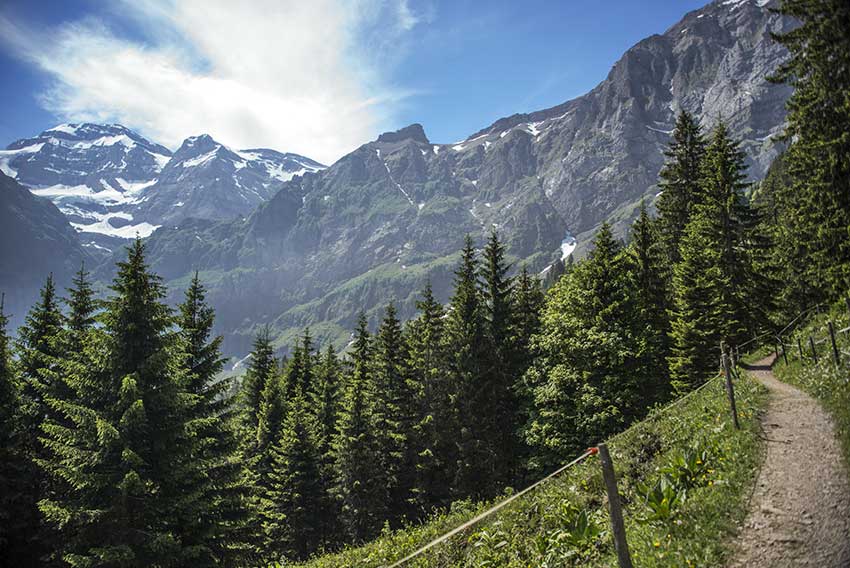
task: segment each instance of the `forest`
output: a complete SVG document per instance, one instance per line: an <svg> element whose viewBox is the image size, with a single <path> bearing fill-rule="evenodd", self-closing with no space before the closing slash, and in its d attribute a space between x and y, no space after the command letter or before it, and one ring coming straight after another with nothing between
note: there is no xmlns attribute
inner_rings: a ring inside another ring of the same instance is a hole
<svg viewBox="0 0 850 568"><path fill-rule="evenodd" d="M68 291L57 290L50 275L14 339L0 308L0 566L252 566L300 560L375 538L384 531L422 521L462 500L486 500L525 486L605 437L621 431L657 406L700 385L716 373L721 345L734 347L778 326L817 303L841 299L850 285L850 21L844 1L784 1L782 10L803 24L779 38L792 55L771 80L793 86L782 152L761 184L749 184L742 150L720 118L704 131L700 117L680 113L658 182L658 200L642 206L625 243L603 224L586 257L538 276L506 261L507 252L495 229L482 244L467 236L447 306L438 302L429 286L422 290L416 318L403 323L391 302L377 323L361 317L344 352L318 345L307 328L286 357L278 357L268 331L257 334L245 376L238 382L220 378L224 363L202 280L196 275L179 307L169 308L161 279L148 268L142 239L130 245L104 300L99 298L84 266Z"/></svg>

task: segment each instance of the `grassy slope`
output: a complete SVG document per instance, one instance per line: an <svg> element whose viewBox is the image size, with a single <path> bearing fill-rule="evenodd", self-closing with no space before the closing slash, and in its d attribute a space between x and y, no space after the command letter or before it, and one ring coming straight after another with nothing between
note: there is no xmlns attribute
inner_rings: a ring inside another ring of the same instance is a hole
<svg viewBox="0 0 850 568"><path fill-rule="evenodd" d="M743 430L732 429L723 385L719 380L670 409L655 414L609 441L625 504L626 526L634 564L643 567L668 566L721 566L727 554L728 538L746 513L745 503L759 464L762 449L757 434L757 416L765 401L765 389L745 375L738 383L737 396ZM617 565L608 529L609 524L598 460L593 456L474 527L437 546L406 566L497 566L501 567L612 566ZM488 504L461 504L427 523L386 534L371 544L318 558L303 565L311 568L386 566L486 509ZM668 520L647 520L650 510L639 487L643 484L654 484L663 477L660 470L691 447L708 451L704 475ZM582 526L581 510L589 520L589 528Z"/></svg>
<svg viewBox="0 0 850 568"><path fill-rule="evenodd" d="M850 358L842 354L842 368L837 368L833 359L831 343L828 341L816 346L818 354L818 363L813 362L808 344L808 338L811 334L816 341L828 336L827 321L832 320L837 331L850 325L846 304L842 301L834 306L829 312L816 317L808 326L798 332L804 352L804 360L800 360L796 339L794 335L787 346L788 363L787 367L781 356L774 368L775 374L782 380L799 387L821 401L833 417L848 465L850 465L850 382ZM850 336L838 334L837 343L840 350L850 353Z"/></svg>

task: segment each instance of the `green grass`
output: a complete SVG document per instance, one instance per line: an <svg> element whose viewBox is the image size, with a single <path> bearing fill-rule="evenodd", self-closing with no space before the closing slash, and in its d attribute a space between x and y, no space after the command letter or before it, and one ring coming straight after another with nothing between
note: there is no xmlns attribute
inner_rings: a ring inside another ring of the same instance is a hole
<svg viewBox="0 0 850 568"><path fill-rule="evenodd" d="M730 539L746 513L748 499L763 449L757 434L757 418L765 402L765 389L746 375L737 382L737 397L742 427L738 432L732 427L723 384L716 379L704 389L671 408L655 412L629 430L609 440L609 445L623 495L627 534L635 567L722 566L728 555ZM405 566L432 567L495 567L616 566L598 458L593 456L478 524L428 551ZM317 558L302 565L310 568L371 567L386 566L486 509L491 505L462 503L421 525L388 532L372 543ZM670 509L662 502L653 510L646 502L647 489L666 477L676 480L677 487L692 487L673 490L679 503Z"/></svg>
<svg viewBox="0 0 850 568"><path fill-rule="evenodd" d="M833 321L836 332L850 325L846 304L842 301L834 306L830 311L814 318L811 322L788 341L787 350L789 363L786 367L781 356L774 368L774 372L778 378L800 388L820 401L832 415L848 466L850 466L850 382L850 358L841 354L841 366L837 367L833 357L831 343L827 341L817 346L818 362L812 361L808 338L811 334L816 341L828 336L827 321ZM837 334L837 343L840 350L850 353L850 336L843 334ZM800 361L796 338L800 338L805 358Z"/></svg>

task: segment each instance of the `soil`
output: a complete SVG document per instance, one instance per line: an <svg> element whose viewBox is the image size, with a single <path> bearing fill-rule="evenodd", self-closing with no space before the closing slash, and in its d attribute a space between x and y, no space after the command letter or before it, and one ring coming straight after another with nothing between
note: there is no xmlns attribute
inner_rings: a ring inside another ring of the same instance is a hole
<svg viewBox="0 0 850 568"><path fill-rule="evenodd" d="M850 478L830 417L814 399L796 388L777 380L770 369L772 358L767 358L748 369L770 392L767 411L762 418L762 435L766 440L766 456L755 485L747 518L736 539L730 568L758 567L773 568L793 567L850 568Z"/></svg>

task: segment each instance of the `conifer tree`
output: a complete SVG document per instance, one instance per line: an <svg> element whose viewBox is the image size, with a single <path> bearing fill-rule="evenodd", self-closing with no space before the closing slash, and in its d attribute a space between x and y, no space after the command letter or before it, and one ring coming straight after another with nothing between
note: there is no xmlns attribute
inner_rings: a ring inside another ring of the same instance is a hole
<svg viewBox="0 0 850 568"><path fill-rule="evenodd" d="M317 422L316 427L317 446L322 456L329 456L331 452L332 441L336 430L336 424L340 409L342 390L342 371L340 362L332 345L328 344L316 369L316 387L313 392L311 404Z"/></svg>
<svg viewBox="0 0 850 568"><path fill-rule="evenodd" d="M511 293L512 281L507 275L509 267L505 260L505 250L494 229L483 251L481 269L483 318L485 323L487 344L486 357L483 363L482 388L487 389L492 400L492 415L488 417L494 424L488 426L490 438L487 442L494 454L494 475L490 482L499 485L508 483L515 478L519 465L520 441L517 433L520 425L517 400L515 396L514 385L521 372L517 356L512 329Z"/></svg>
<svg viewBox="0 0 850 568"><path fill-rule="evenodd" d="M531 467L550 467L591 443L613 433L645 411L641 380L636 374L639 349L636 302L632 296L632 282L625 258L607 223L603 225L594 240L594 247L586 260L576 265L569 278L564 278L550 291L542 319L541 331L533 341L537 357L525 380L536 387L534 393L534 413L526 433L529 443L538 449Z"/></svg>
<svg viewBox="0 0 850 568"><path fill-rule="evenodd" d="M374 362L375 404L375 434L378 451L378 457L385 472L390 502L389 509L393 518L400 518L409 512L413 485L415 456L412 442L414 422L413 398L409 383L401 325L394 304L389 303L375 339Z"/></svg>
<svg viewBox="0 0 850 568"><path fill-rule="evenodd" d="M372 373L372 340L367 328L366 318L362 313L357 325L351 358L352 372L347 382L340 415L337 424L337 435L334 441L335 469L335 482L334 493L340 504L340 517L346 533L352 542L362 542L372 538L377 534L388 515L387 505L389 499L385 473L377 457L377 445L375 437L375 420L372 404L375 395L374 380Z"/></svg>
<svg viewBox="0 0 850 568"><path fill-rule="evenodd" d="M260 502L260 515L263 521L265 555L272 560L303 560L317 550L323 539L323 528L329 524L327 502L327 492L321 470L321 456L316 443L315 422L306 408L306 401L302 393L296 388L296 396L289 404L279 438L271 450L272 466L269 475L269 486Z"/></svg>
<svg viewBox="0 0 850 568"><path fill-rule="evenodd" d="M671 350L669 311L671 307L670 277L667 262L656 226L649 217L645 204L641 203L639 215L632 228L631 234L632 238L628 250L631 261L631 268L634 273L635 295L643 344L641 351L641 362L645 391L649 403L662 401L669 393L669 372L667 362Z"/></svg>
<svg viewBox="0 0 850 568"><path fill-rule="evenodd" d="M17 353L21 388L21 447L30 462L26 477L27 485L24 496L29 505L20 511L31 530L30 545L34 551L34 555L45 560L52 552L50 530L41 523L37 503L47 496L49 480L37 463L46 457L46 452L40 441L42 424L52 410L45 401L46 397L53 396L59 386L54 377L63 355L62 334L63 316L61 312L52 274L50 274L40 292L39 300L28 313L24 324L18 331Z"/></svg>
<svg viewBox="0 0 850 568"><path fill-rule="evenodd" d="M454 413L451 399L452 393L446 374L447 353L444 348L443 306L435 300L430 281L423 290L421 300L417 302L418 316L406 326L409 366L414 399L417 405L418 422L414 428L414 443L416 454L415 479L413 491L414 501L420 513L426 512L433 506L441 507L450 504L452 495L450 489L453 481L456 458L455 438L457 418Z"/></svg>
<svg viewBox="0 0 850 568"><path fill-rule="evenodd" d="M8 317L4 311L4 296L0 294L0 566L34 566L38 564L38 551L31 546L32 518L32 496L28 493L31 489L29 476L31 471L31 466L23 450L21 436L22 419L21 414L20 387L12 365L7 329Z"/></svg>
<svg viewBox="0 0 850 568"><path fill-rule="evenodd" d="M678 116L669 148L665 152L667 160L660 173L659 187L661 194L656 203L660 233L669 263L674 264L680 261L679 245L695 205L701 201L701 165L706 145L698 123L694 117L686 111L682 111Z"/></svg>
<svg viewBox="0 0 850 568"><path fill-rule="evenodd" d="M544 303L544 297L539 279L529 274L524 264L513 286L511 299L512 307L512 329L514 345L514 353L515 377L513 387L514 395L517 401L517 409L518 421L515 434L520 437L519 453L518 458L521 465L527 464L530 450L523 437L522 430L531 418L533 406L533 386L527 382L527 372L534 360L533 337L540 332L540 318Z"/></svg>
<svg viewBox="0 0 850 568"><path fill-rule="evenodd" d="M242 430L242 435L252 456L255 452L262 393L270 378L276 375L278 363L274 355L269 329L265 327L260 330L254 341L248 368L242 383L240 394L241 404L240 426Z"/></svg>
<svg viewBox="0 0 850 568"><path fill-rule="evenodd" d="M467 235L459 266L455 273L455 289L445 329L446 350L448 354L448 375L452 384L453 396L459 429L457 436L457 462L452 486L457 497L493 495L494 489L492 482L497 457L492 442L495 436L493 385L483 383L487 345L485 313L478 284L478 271L479 265L471 237Z"/></svg>
<svg viewBox="0 0 850 568"><path fill-rule="evenodd" d="M285 366L284 393L284 400L287 401L295 397L298 391L309 396L314 390L314 371L316 356L310 329L306 327L299 343L293 351L292 358L287 361Z"/></svg>
<svg viewBox="0 0 850 568"><path fill-rule="evenodd" d="M140 239L129 248L127 260L120 263L102 317L103 328L92 330L83 345L88 363L77 367L77 374L64 375L63 382L74 391L74 399L47 398L52 410L74 425L69 429L58 420L44 424L44 442L51 454L40 463L57 480L67 482L66 491L56 493L39 503L44 516L64 534L59 548L64 562L73 566L133 566L202 563L211 557L207 541L185 534L179 523L191 515L204 515L205 505L193 488L196 473L192 442L187 426L190 419L190 398L185 390L187 380L171 326L172 319L159 278L148 271Z"/></svg>
<svg viewBox="0 0 850 568"><path fill-rule="evenodd" d="M850 287L850 195L847 189L850 183L850 139L847 135L847 125L850 121L850 7L845 0L783 0L778 9L781 14L794 18L802 24L788 32L774 37L790 51L790 57L771 79L794 86L794 92L787 103L788 117L785 137L792 142L785 155L791 183L783 189L786 227L793 228L793 240L798 244L800 256L795 261L803 276L802 287L807 290L808 304L837 298Z"/></svg>
<svg viewBox="0 0 850 568"><path fill-rule="evenodd" d="M69 311L66 321L67 333L66 354L79 353L82 348L82 339L95 323L95 316L96 308L93 289L83 262L72 281L72 286L68 291L68 297L65 301Z"/></svg>
<svg viewBox="0 0 850 568"><path fill-rule="evenodd" d="M220 350L221 336L213 337L214 311L205 300L205 289L196 272L186 292L184 301L179 307L178 323L185 357L184 364L188 374L187 391L192 396L189 428L194 433L196 478L194 490L206 506L200 511L190 511L189 517L181 521L180 529L190 529L184 539L195 538L208 543L210 555L206 562L228 566L240 562L246 548L244 529L248 517L245 502L247 496L243 468L236 454L238 447L236 434L232 427L234 400L228 397L229 381L216 378L225 365Z"/></svg>

